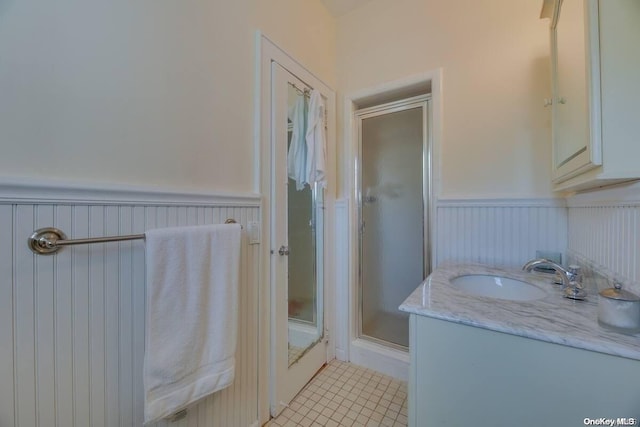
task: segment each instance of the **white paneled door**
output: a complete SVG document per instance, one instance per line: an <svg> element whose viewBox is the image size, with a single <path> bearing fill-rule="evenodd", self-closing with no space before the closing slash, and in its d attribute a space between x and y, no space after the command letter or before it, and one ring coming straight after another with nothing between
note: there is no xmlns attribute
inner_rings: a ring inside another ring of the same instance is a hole
<svg viewBox="0 0 640 427"><path fill-rule="evenodd" d="M324 190L317 185L298 184L288 171L303 166L299 162L304 162L305 138L310 86L273 61L272 66L272 125L271 148L272 157L271 222L272 320L272 343L271 414L275 416L282 411L302 388L327 361L327 342L325 338L324 277L325 263Z"/></svg>

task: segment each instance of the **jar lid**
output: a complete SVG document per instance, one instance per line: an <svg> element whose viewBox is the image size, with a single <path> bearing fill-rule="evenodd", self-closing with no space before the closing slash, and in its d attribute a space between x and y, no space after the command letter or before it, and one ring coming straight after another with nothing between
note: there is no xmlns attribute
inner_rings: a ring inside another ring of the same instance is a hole
<svg viewBox="0 0 640 427"><path fill-rule="evenodd" d="M608 288L603 290L598 294L606 298L624 301L640 301L640 297L628 291L622 290L620 283L614 283L614 288Z"/></svg>

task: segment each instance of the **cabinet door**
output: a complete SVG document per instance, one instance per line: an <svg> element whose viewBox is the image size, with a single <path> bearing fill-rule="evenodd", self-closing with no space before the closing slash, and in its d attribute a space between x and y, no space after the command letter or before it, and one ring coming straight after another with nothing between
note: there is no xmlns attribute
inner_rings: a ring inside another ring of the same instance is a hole
<svg viewBox="0 0 640 427"><path fill-rule="evenodd" d="M598 9L597 0L557 0L551 26L551 39L553 86L552 119L553 137L553 160L554 182L558 183L591 169L601 164L600 101L600 89L598 35Z"/></svg>

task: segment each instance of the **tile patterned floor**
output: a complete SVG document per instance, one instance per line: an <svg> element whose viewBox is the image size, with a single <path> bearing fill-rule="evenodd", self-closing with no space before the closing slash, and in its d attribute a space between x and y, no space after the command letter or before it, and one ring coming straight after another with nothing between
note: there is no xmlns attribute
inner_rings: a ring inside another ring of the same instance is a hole
<svg viewBox="0 0 640 427"><path fill-rule="evenodd" d="M336 427L340 426L375 427L381 426L392 427L407 427L407 384L368 369L345 362L333 360L294 398L289 407L266 425L270 427L278 426L295 427Z"/></svg>

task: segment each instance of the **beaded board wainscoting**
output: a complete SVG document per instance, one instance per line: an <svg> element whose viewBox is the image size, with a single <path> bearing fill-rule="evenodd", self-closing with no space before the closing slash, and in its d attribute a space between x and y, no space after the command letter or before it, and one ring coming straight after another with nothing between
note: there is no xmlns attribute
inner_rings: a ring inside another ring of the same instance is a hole
<svg viewBox="0 0 640 427"><path fill-rule="evenodd" d="M260 200L258 196L172 193L144 190L13 185L0 182L0 359L0 425L18 427L81 426L143 426L142 364L144 351L145 309L145 249L142 240L66 247L54 256L34 255L27 246L27 238L38 228L54 226L65 232L70 239L145 233L148 229L174 226L218 224L231 217L247 229L247 224L260 220ZM244 231L242 239L235 383L189 409L185 418L175 423L161 422L156 426L258 426L258 335L258 274L259 244L251 244Z"/></svg>

